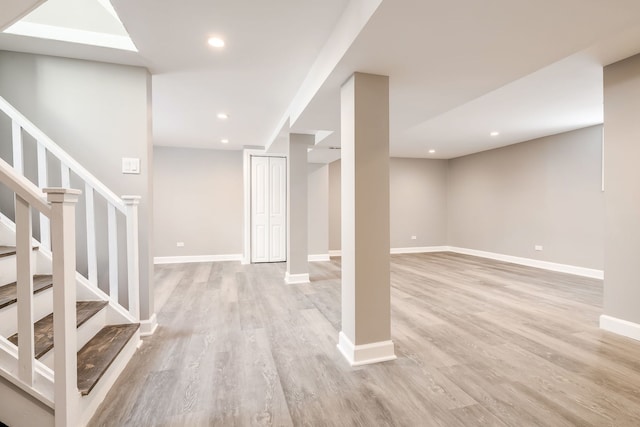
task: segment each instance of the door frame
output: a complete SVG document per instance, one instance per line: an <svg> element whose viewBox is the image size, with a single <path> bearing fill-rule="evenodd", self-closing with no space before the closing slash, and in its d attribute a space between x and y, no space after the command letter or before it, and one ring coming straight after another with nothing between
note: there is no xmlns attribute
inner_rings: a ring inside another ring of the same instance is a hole
<svg viewBox="0 0 640 427"><path fill-rule="evenodd" d="M270 157L284 157L288 163L288 155L281 153L268 153L264 150L256 149L244 149L243 154L244 207L243 224L243 249L241 263L244 264L251 264L251 156ZM286 217L286 224L288 225L289 218L287 214ZM288 184L288 175L287 177L287 186Z"/></svg>

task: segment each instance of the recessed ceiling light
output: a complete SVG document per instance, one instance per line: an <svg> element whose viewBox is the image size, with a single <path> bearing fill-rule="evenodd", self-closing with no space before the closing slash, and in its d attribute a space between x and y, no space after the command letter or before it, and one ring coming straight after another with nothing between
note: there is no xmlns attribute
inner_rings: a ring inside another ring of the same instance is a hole
<svg viewBox="0 0 640 427"><path fill-rule="evenodd" d="M229 140L227 139L221 139L221 140L220 142L224 144L230 143L229 142Z"/></svg>
<svg viewBox="0 0 640 427"><path fill-rule="evenodd" d="M500 133L496 131L494 131L490 133L491 134L489 135L494 137L500 135Z"/></svg>
<svg viewBox="0 0 640 427"><path fill-rule="evenodd" d="M228 114L224 113L218 113L217 116L218 119L224 120L228 119Z"/></svg>
<svg viewBox="0 0 640 427"><path fill-rule="evenodd" d="M433 154L437 151L435 149L431 149L428 151L430 154Z"/></svg>
<svg viewBox="0 0 640 427"><path fill-rule="evenodd" d="M225 43L221 38L217 37L212 37L208 39L208 44L213 47L220 48L224 47Z"/></svg>

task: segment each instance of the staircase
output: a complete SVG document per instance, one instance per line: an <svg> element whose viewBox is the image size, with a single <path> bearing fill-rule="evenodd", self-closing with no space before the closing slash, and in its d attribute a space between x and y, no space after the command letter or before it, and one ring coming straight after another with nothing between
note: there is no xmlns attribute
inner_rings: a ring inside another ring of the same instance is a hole
<svg viewBox="0 0 640 427"><path fill-rule="evenodd" d="M139 328L139 290L137 208L139 198L135 196L119 198L74 160L40 130L0 97L0 109L11 119L12 163L0 158L0 190L13 194L13 204L0 200L0 423L11 427L32 426L74 427L86 425L141 343ZM84 221L76 221L76 205L84 207ZM49 189L49 180L55 174L60 187ZM25 177L25 171L37 170L37 176ZM71 182L79 184L83 191L71 189ZM118 229L119 222L126 224L122 234ZM76 237L87 241L76 245Z"/></svg>

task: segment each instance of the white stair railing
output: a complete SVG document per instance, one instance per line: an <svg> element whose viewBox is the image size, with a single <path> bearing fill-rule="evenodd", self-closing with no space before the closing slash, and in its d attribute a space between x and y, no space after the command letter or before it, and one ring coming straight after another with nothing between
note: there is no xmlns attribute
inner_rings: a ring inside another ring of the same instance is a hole
<svg viewBox="0 0 640 427"><path fill-rule="evenodd" d="M79 394L77 387L76 330L76 305L75 206L81 191L61 188L48 188L44 190L47 195L47 200L39 188L26 178L18 173L4 160L0 159L0 183L9 188L15 195L16 252L17 262L17 326L19 338L17 360L17 376L20 387L34 388L36 381L38 363L35 358L34 347L34 320L32 246L32 229L31 216L32 208L48 219L50 223L52 249L54 342L56 354L54 362L54 406L56 427L76 425Z"/></svg>
<svg viewBox="0 0 640 427"><path fill-rule="evenodd" d="M71 172L82 181L85 205L87 281L98 289L99 261L98 257L96 195L107 201L107 212L106 229L108 252L108 288L102 290L108 294L111 300L124 308L120 301L119 289L119 254L126 252L128 297L128 312L134 319L139 320L139 284L138 229L138 196L124 196L120 198L60 147L50 138L3 98L0 96L0 109L12 120L13 169L20 174L25 175L25 142L23 132L31 136L35 142L37 171L37 185L41 190L49 186L49 160L56 159L60 169L60 182L62 187L71 188ZM41 212L39 220L41 246L46 250L51 250L49 218ZM124 216L126 221L126 245L118 245L118 223L117 219L119 214Z"/></svg>

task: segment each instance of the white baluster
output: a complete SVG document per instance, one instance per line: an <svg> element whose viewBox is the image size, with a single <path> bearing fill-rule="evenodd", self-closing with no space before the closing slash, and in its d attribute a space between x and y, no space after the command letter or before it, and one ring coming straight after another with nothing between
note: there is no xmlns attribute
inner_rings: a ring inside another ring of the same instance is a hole
<svg viewBox="0 0 640 427"><path fill-rule="evenodd" d="M38 179L38 184L39 188L46 188L48 185L48 173L46 148L39 141L37 145ZM50 223L48 218L44 214L40 213L39 215L40 229L40 242L45 249L50 250Z"/></svg>
<svg viewBox="0 0 640 427"><path fill-rule="evenodd" d="M71 188L70 177L70 171L69 167L62 163L61 164L61 186L64 188Z"/></svg>
<svg viewBox="0 0 640 427"><path fill-rule="evenodd" d="M88 279L90 283L96 286L98 281L97 276L97 261L96 238L95 216L94 193L93 188L87 183L85 183L86 220L87 255L88 275Z"/></svg>
<svg viewBox="0 0 640 427"><path fill-rule="evenodd" d="M24 175L23 149L22 138L22 129L19 123L14 120L12 123L12 131L13 153L13 167L18 174Z"/></svg>
<svg viewBox="0 0 640 427"><path fill-rule="evenodd" d="M138 321L140 317L139 306L139 249L138 226L138 207L141 197L139 196L121 196L126 206L127 210L126 218L127 250L128 283L129 313Z"/></svg>
<svg viewBox="0 0 640 427"><path fill-rule="evenodd" d="M76 268L75 221L75 207L80 191L69 189L50 189L44 189L51 204L51 212L53 268L54 345L55 351L54 365L55 379L54 399L55 403L55 427L67 427L77 425L79 400L80 396L77 387L76 286L75 280Z"/></svg>
<svg viewBox="0 0 640 427"><path fill-rule="evenodd" d="M31 260L32 252L31 241L32 235L31 208L28 202L16 194L15 199L15 207L17 271L17 294L18 328L19 379L30 386L34 385L34 342L33 309L33 273Z"/></svg>
<svg viewBox="0 0 640 427"><path fill-rule="evenodd" d="M118 240L117 223L116 210L115 206L110 203L108 205L108 237L109 259L109 293L112 300L119 303L118 286L119 286L118 273Z"/></svg>

